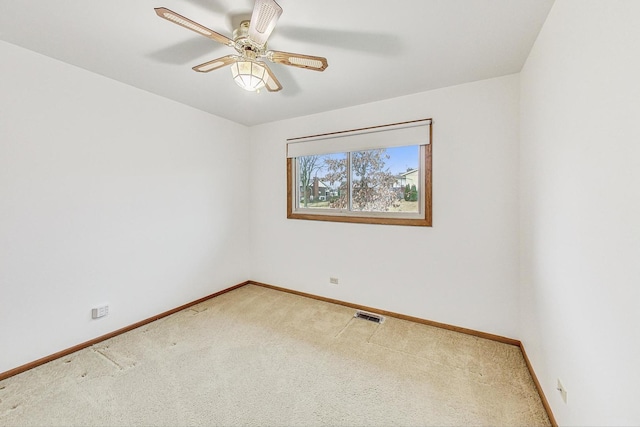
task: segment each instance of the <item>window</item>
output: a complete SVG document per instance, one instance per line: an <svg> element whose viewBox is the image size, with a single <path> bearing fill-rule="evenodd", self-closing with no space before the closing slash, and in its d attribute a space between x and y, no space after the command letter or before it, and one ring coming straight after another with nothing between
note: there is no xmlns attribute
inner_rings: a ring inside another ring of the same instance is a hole
<svg viewBox="0 0 640 427"><path fill-rule="evenodd" d="M287 218L298 219L399 225L431 226L431 118L414 121L291 139L287 142Z"/></svg>

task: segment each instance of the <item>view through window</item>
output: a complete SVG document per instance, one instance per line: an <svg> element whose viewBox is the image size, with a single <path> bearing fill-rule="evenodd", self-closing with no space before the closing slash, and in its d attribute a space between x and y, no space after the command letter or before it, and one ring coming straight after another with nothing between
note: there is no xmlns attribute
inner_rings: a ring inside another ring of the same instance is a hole
<svg viewBox="0 0 640 427"><path fill-rule="evenodd" d="M299 150L303 155L289 156L288 167L289 180L288 217L298 219L316 219L320 220L415 225L430 225L431 207L431 152L429 127L427 132L423 132L422 144L399 145L400 141L395 140L386 147L384 141L375 143L376 148L351 151L336 151L343 146L349 149L351 144L346 140L333 144L329 149L325 140ZM385 138L394 138L391 131ZM360 138L367 146L368 140ZM358 149L363 143L357 143ZM315 151L319 154L309 154Z"/></svg>
<svg viewBox="0 0 640 427"><path fill-rule="evenodd" d="M344 153L304 156L297 159L299 175L299 208L333 209L372 212L419 212L418 204L420 152L420 146L397 147Z"/></svg>

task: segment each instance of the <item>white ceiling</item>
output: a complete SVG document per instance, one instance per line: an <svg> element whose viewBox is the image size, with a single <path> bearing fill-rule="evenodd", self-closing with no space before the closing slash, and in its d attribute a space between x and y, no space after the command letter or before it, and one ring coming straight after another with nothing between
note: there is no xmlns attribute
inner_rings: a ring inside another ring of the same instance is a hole
<svg viewBox="0 0 640 427"><path fill-rule="evenodd" d="M160 18L154 12L153 8L163 6L231 38L234 23L251 14L254 0L114 0L106 1L78 0L0 0L0 39L156 94L242 124L252 125L315 113L508 74L519 72L552 5L554 0L278 0L284 11L269 41L270 49L327 57L329 65L326 71L320 72L269 63L284 88L275 94L263 91L257 94L244 91L233 82L230 70L225 68L207 73L194 73L192 66L236 51Z"/></svg>

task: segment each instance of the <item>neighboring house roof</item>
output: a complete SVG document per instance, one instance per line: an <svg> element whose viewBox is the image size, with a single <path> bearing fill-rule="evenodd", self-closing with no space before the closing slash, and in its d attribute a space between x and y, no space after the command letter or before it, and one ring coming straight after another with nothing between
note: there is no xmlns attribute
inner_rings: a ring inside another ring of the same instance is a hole
<svg viewBox="0 0 640 427"><path fill-rule="evenodd" d="M410 174L414 173L418 171L417 169L412 169L403 173L399 174L399 176L406 176Z"/></svg>
<svg viewBox="0 0 640 427"><path fill-rule="evenodd" d="M322 181L318 180L318 187L321 188L327 188L327 189L331 188L331 187ZM312 186L315 184L312 182L311 181L310 186Z"/></svg>

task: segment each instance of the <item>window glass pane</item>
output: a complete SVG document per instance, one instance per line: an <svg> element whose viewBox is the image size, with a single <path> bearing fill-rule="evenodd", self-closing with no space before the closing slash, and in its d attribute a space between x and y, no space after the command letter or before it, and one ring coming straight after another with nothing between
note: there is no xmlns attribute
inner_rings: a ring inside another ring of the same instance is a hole
<svg viewBox="0 0 640 427"><path fill-rule="evenodd" d="M418 212L419 176L418 168L419 164L419 146L405 146L382 149L360 151L351 153L351 210L356 211L379 212Z"/></svg>
<svg viewBox="0 0 640 427"><path fill-rule="evenodd" d="M395 185L398 190L398 202L393 205L389 210L395 212L411 212L415 213L419 212L419 197L421 188L419 168L420 162L420 147L416 145L386 149L390 158L388 162L390 169L396 178L396 183Z"/></svg>
<svg viewBox="0 0 640 427"><path fill-rule="evenodd" d="M299 174L298 178L299 198L299 208L328 209L345 209L348 203L347 194L347 153L342 153L317 155L298 157L297 162Z"/></svg>

